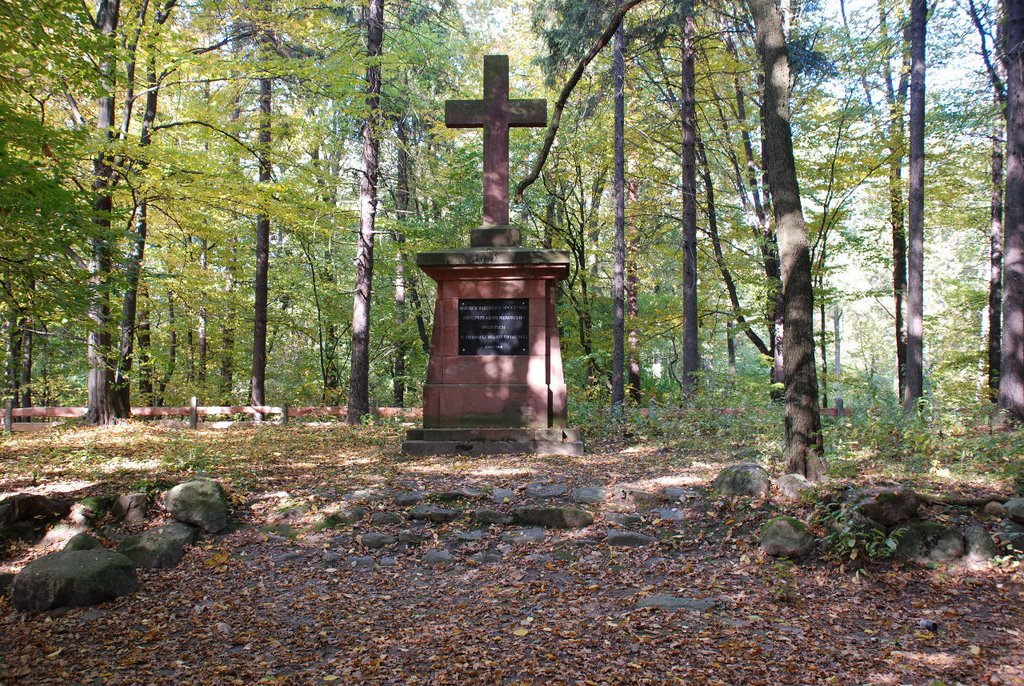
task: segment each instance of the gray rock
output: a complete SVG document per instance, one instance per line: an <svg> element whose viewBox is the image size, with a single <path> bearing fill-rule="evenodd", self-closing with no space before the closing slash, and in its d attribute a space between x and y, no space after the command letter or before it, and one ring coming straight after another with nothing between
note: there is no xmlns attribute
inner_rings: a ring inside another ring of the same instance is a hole
<svg viewBox="0 0 1024 686"><path fill-rule="evenodd" d="M67 542L61 552L68 552L78 550L91 550L104 548L102 543L91 535L81 532L71 537Z"/></svg>
<svg viewBox="0 0 1024 686"><path fill-rule="evenodd" d="M352 525L362 520L368 514L368 509L361 506L351 508L332 513L326 516L323 521L324 525L331 528L344 525Z"/></svg>
<svg viewBox="0 0 1024 686"><path fill-rule="evenodd" d="M815 538L804 523L797 519L790 517L778 517L768 521L762 529L760 537L762 551L766 554L773 557L783 557L793 559L802 559L811 553L814 549L816 542Z"/></svg>
<svg viewBox="0 0 1024 686"><path fill-rule="evenodd" d="M371 556L350 556L347 561L350 566L356 568L371 568L375 566L376 562L375 558Z"/></svg>
<svg viewBox="0 0 1024 686"><path fill-rule="evenodd" d="M656 539L652 537L636 531L620 530L610 530L607 535L607 542L609 546L618 547L640 547L650 545L656 543Z"/></svg>
<svg viewBox="0 0 1024 686"><path fill-rule="evenodd" d="M985 504L983 511L987 516L998 517L1004 517L1006 513L1006 509L1002 502L994 500Z"/></svg>
<svg viewBox="0 0 1024 686"><path fill-rule="evenodd" d="M416 520L424 520L436 523L447 523L458 519L462 514L462 510L443 508L435 505L425 504L420 504L411 509L409 513L410 518Z"/></svg>
<svg viewBox="0 0 1024 686"><path fill-rule="evenodd" d="M26 566L14 579L11 589L11 602L17 609L35 612L61 607L74 607L91 605L113 599L134 591L138 585L134 565L130 559L114 551L102 549L52 553L38 559Z"/></svg>
<svg viewBox="0 0 1024 686"><path fill-rule="evenodd" d="M860 513L882 526L888 528L896 526L910 520L916 515L920 501L913 491L905 487L876 489L868 492L857 504L857 508Z"/></svg>
<svg viewBox="0 0 1024 686"><path fill-rule="evenodd" d="M449 551L442 549L433 549L427 551L422 558L423 564L436 565L444 565L451 564L453 561L452 555Z"/></svg>
<svg viewBox="0 0 1024 686"><path fill-rule="evenodd" d="M172 567L178 564L184 556L185 548L195 540L195 529L179 522L175 522L148 530L138 535L126 537L119 544L117 550L132 560L137 567L148 568L161 568Z"/></svg>
<svg viewBox="0 0 1024 686"><path fill-rule="evenodd" d="M405 517L399 513L391 512L374 512L371 516L371 523L378 526L399 525L405 521Z"/></svg>
<svg viewBox="0 0 1024 686"><path fill-rule="evenodd" d="M662 489L662 494L669 502L676 502L691 496L691 489L673 486L667 486Z"/></svg>
<svg viewBox="0 0 1024 686"><path fill-rule="evenodd" d="M760 465L751 463L741 463L727 466L721 470L713 483L713 488L721 495L729 497L736 496L743 496L762 497L768 494L770 486L770 478L768 474Z"/></svg>
<svg viewBox="0 0 1024 686"><path fill-rule="evenodd" d="M936 562L949 562L961 557L965 551L965 544L963 535L957 530L936 522L923 521L912 523L900 538L897 551L902 557L914 560L921 563Z"/></svg>
<svg viewBox="0 0 1024 686"><path fill-rule="evenodd" d="M601 486L587 486L574 489L571 493L571 500L576 503L587 504L595 504L604 502L607 496L605 489Z"/></svg>
<svg viewBox="0 0 1024 686"><path fill-rule="evenodd" d="M377 532L368 532L357 537L361 545L366 548L372 550L382 548L396 543L398 539L394 536L388 534Z"/></svg>
<svg viewBox="0 0 1024 686"><path fill-rule="evenodd" d="M148 507L149 497L147 493L143 492L136 492L119 496L111 508L111 513L117 518L132 523L140 523L145 521Z"/></svg>
<svg viewBox="0 0 1024 686"><path fill-rule="evenodd" d="M0 572L0 597L5 597L8 593L15 576L15 574L7 572Z"/></svg>
<svg viewBox="0 0 1024 686"><path fill-rule="evenodd" d="M1024 550L1024 526L1011 521L1005 521L998 525L995 532L995 536L999 544L1003 546L1009 545L1014 547L1017 550Z"/></svg>
<svg viewBox="0 0 1024 686"><path fill-rule="evenodd" d="M398 540L409 545L418 545L433 539L432 532L426 531L405 530L398 533Z"/></svg>
<svg viewBox="0 0 1024 686"><path fill-rule="evenodd" d="M389 556L381 557L378 562L380 566L388 567L392 567L397 565L397 558Z"/></svg>
<svg viewBox="0 0 1024 686"><path fill-rule="evenodd" d="M685 512L675 508L658 508L651 511L655 514L662 520L674 522L680 522L686 520L686 514Z"/></svg>
<svg viewBox="0 0 1024 686"><path fill-rule="evenodd" d="M1024 524L1024 498L1019 497L1008 500L1004 505L1005 516L1015 523Z"/></svg>
<svg viewBox="0 0 1024 686"><path fill-rule="evenodd" d="M392 501L395 506L403 507L416 505L423 501L425 497L423 493L416 491L406 491L393 494Z"/></svg>
<svg viewBox="0 0 1024 686"><path fill-rule="evenodd" d="M964 537L966 543L965 547L966 549L965 556L969 562L975 563L988 561L995 557L998 551L994 541L987 531L983 526L975 524L966 528Z"/></svg>
<svg viewBox="0 0 1024 686"><path fill-rule="evenodd" d="M491 549L470 556L470 560L478 564L485 564L498 562L503 559L503 554L499 551L495 549Z"/></svg>
<svg viewBox="0 0 1024 686"><path fill-rule="evenodd" d="M461 542L472 542L479 541L486 537L487 533L485 530L471 530L467 531L459 531L454 534L455 539Z"/></svg>
<svg viewBox="0 0 1024 686"><path fill-rule="evenodd" d="M35 494L16 494L0 500L0 527L23 522L30 522L45 523L61 519L69 513L71 507L69 502Z"/></svg>
<svg viewBox="0 0 1024 686"><path fill-rule="evenodd" d="M553 507L522 507L513 511L513 521L518 524L544 527L549 528L579 528L589 526L594 522L591 514L581 509L569 507Z"/></svg>
<svg viewBox="0 0 1024 686"><path fill-rule="evenodd" d="M509 501L515 497L515 490L504 488L494 488L491 492L491 500L496 503L501 503Z"/></svg>
<svg viewBox="0 0 1024 686"><path fill-rule="evenodd" d="M640 525L643 520L642 516L638 514L613 512L604 512L603 516L605 520L612 524L623 527L632 527Z"/></svg>
<svg viewBox="0 0 1024 686"><path fill-rule="evenodd" d="M562 484L536 483L532 483L526 485L525 492L526 497L536 499L546 499L559 497L565 495L567 491L567 487Z"/></svg>
<svg viewBox="0 0 1024 686"><path fill-rule="evenodd" d="M801 500L805 493L813 493L815 486L801 474L785 474L776 481L776 486L783 497L790 500Z"/></svg>
<svg viewBox="0 0 1024 686"><path fill-rule="evenodd" d="M228 509L227 498L220 484L210 479L200 478L177 485L165 494L164 501L165 507L174 519L189 524L195 525L209 533L217 533L226 529Z"/></svg>
<svg viewBox="0 0 1024 686"><path fill-rule="evenodd" d="M543 542L547 536L542 528L526 528L506 532L501 535L501 541L509 543L528 543L533 544Z"/></svg>
<svg viewBox="0 0 1024 686"><path fill-rule="evenodd" d="M706 612L722 605L722 600L712 597L698 599L659 594L646 597L642 599L636 604L635 608L644 608L651 607L664 610L684 610L694 612Z"/></svg>
<svg viewBox="0 0 1024 686"><path fill-rule="evenodd" d="M511 516L500 511L488 509L483 509L474 512L473 517L474 522L487 525L494 524L504 525L509 523L513 520Z"/></svg>
<svg viewBox="0 0 1024 686"><path fill-rule="evenodd" d="M360 489L348 493L342 496L344 500L352 502L377 503L384 501L387 497L386 493L374 489L368 488L366 489Z"/></svg>
<svg viewBox="0 0 1024 686"><path fill-rule="evenodd" d="M622 502L627 503L639 512L646 512L662 506L666 503L666 497L661 493L654 493L640 489L632 488L622 489L620 499Z"/></svg>

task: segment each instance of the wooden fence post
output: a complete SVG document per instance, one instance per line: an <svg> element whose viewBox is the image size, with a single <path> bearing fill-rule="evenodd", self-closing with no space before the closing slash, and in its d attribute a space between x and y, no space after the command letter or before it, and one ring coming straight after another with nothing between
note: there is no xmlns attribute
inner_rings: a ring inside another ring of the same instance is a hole
<svg viewBox="0 0 1024 686"><path fill-rule="evenodd" d="M3 427L5 432L11 433L13 430L13 399L8 399L5 405L4 420Z"/></svg>
<svg viewBox="0 0 1024 686"><path fill-rule="evenodd" d="M196 396L192 396L190 402L189 425L189 429L196 429L198 424L198 401Z"/></svg>
<svg viewBox="0 0 1024 686"><path fill-rule="evenodd" d="M289 418L289 407L287 403L282 406L282 413L281 424L288 424Z"/></svg>

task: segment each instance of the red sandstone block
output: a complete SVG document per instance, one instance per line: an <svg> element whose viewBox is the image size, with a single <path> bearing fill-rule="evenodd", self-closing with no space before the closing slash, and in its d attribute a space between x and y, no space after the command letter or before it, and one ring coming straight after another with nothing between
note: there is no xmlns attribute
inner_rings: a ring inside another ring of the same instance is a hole
<svg viewBox="0 0 1024 686"><path fill-rule="evenodd" d="M439 387L439 401L436 422L429 426L448 427L548 427L548 389L545 385L536 386L524 384L486 385L458 384L447 384ZM427 419L425 414L425 427Z"/></svg>
<svg viewBox="0 0 1024 686"><path fill-rule="evenodd" d="M529 356L485 355L477 356L461 355L444 358L442 378L444 383L455 384L499 384L503 383L522 384L528 382L531 369L539 363L543 367L545 360L537 360Z"/></svg>

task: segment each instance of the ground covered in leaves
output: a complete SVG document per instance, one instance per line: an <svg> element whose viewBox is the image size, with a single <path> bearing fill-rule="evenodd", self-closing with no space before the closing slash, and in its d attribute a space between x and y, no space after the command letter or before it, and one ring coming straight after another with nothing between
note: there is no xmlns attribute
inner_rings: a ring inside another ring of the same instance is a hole
<svg viewBox="0 0 1024 686"><path fill-rule="evenodd" d="M227 534L204 537L174 569L139 570L140 590L105 605L29 615L0 600L0 684L321 684L621 684L1024 684L1024 580L1018 566L914 566L886 560L857 575L820 556L795 566L762 556L757 537L762 523L780 511L809 518L812 504L719 499L708 488L720 467L734 459L733 449L716 444L689 450L637 436L589 445L584 457L401 458L399 427L291 426L193 432L129 425L100 430L81 429L0 438L0 495L27 492L75 497L161 490L197 473L219 479L232 495L234 524ZM477 526L470 513L484 508L502 511L529 503L525 488L532 483L574 488L602 484L610 493L649 492L654 503L628 498L585 506L596 518L591 527L523 534L514 525ZM465 513L449 524L410 523L392 497L413 491L445 498L444 506ZM14 572L49 549L45 541L9 544L0 559L0 571ZM638 515L627 527L654 539L640 547L609 547L606 532L623 528L620 515ZM973 495L1010 488L1010 484L914 483L919 488ZM987 520L979 509L930 507L931 518ZM401 534L403 540L372 550L363 544L367 533ZM351 525L345 519L358 506L368 510ZM658 503L666 486L682 497ZM158 507L147 526L161 522Z"/></svg>

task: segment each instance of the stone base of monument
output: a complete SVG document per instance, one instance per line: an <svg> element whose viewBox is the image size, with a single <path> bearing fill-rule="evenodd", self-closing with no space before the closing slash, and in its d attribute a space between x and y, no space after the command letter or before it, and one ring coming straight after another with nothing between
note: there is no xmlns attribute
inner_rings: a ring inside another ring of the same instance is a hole
<svg viewBox="0 0 1024 686"><path fill-rule="evenodd" d="M407 431L407 438L402 445L403 453L414 456L433 455L484 455L515 454L582 455L585 449L578 429L558 428L447 428L443 429L415 429Z"/></svg>
<svg viewBox="0 0 1024 686"><path fill-rule="evenodd" d="M568 254L562 251L505 247L477 248L417 254L417 265L437 283L432 342L424 390L423 429L411 431L402 449L409 454L472 454L543 453L572 455L583 454L583 445L576 430L567 429L566 393L555 310L556 282L568 274Z"/></svg>

